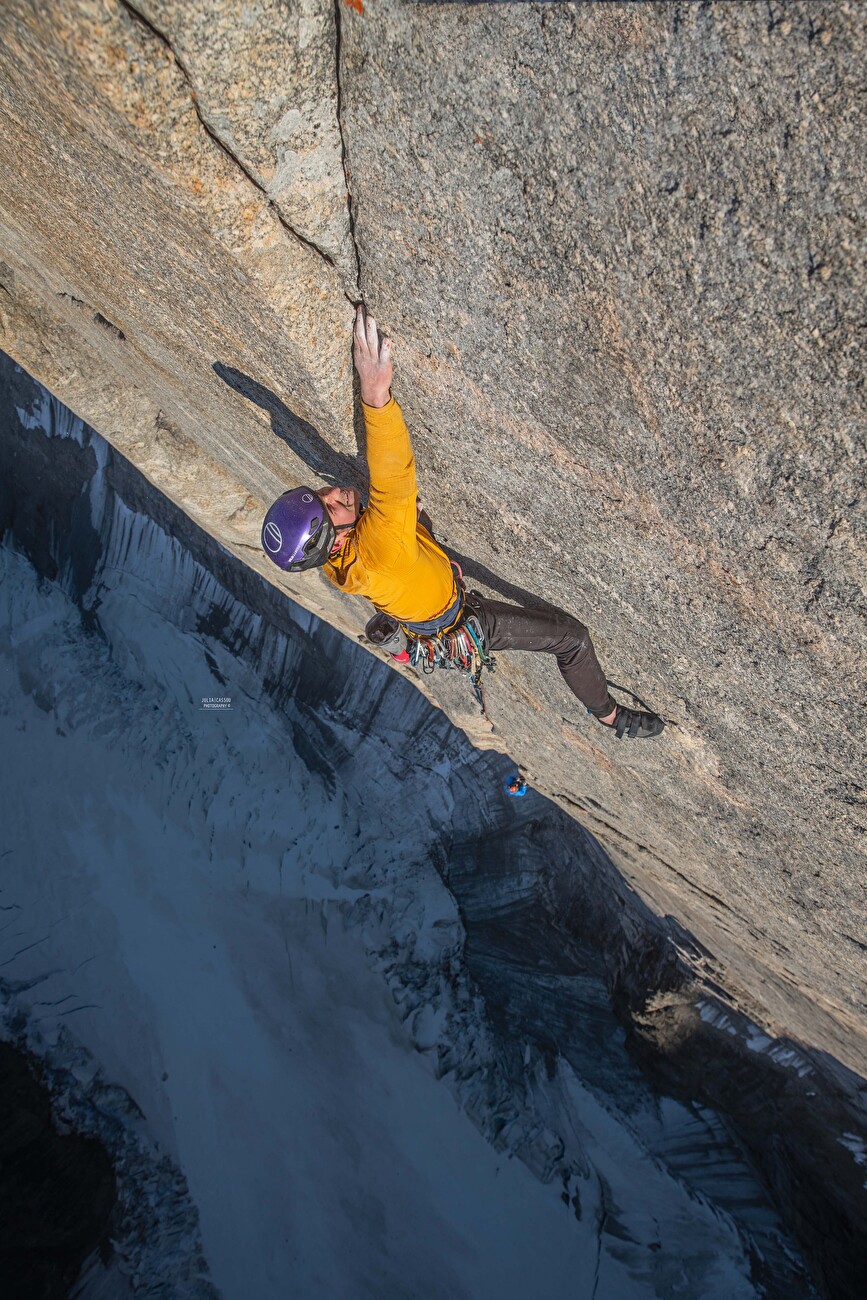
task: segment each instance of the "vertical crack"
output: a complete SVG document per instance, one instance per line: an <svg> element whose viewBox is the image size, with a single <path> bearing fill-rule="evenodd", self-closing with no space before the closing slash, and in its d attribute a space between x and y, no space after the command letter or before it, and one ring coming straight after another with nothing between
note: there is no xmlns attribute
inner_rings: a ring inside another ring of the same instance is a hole
<svg viewBox="0 0 867 1300"><path fill-rule="evenodd" d="M301 233L288 221L278 205L268 192L265 184L250 168L237 157L206 118L200 105L193 78L183 59L173 47L168 37L130 0L120 0L120 4L131 16L148 30L167 50L187 83L194 111L204 131L225 156L263 196L269 208L282 227L302 245L316 254L343 279L340 269L332 255ZM337 84L338 126L340 131L342 164L346 179L345 149L339 115L340 108L339 61L339 21L338 17L338 80ZM358 249L355 241L351 201L347 182L350 234L354 248L357 282L359 277ZM342 290L346 299L354 306L357 301L342 284Z"/></svg>
<svg viewBox="0 0 867 1300"><path fill-rule="evenodd" d="M342 31L341 0L334 0L336 113L340 141L342 165L346 190L347 210L349 229L354 255L359 300L364 301L364 293L362 285L360 250L358 245L355 224L355 215L346 143L343 126L343 97L341 73L342 50L343 36Z"/></svg>

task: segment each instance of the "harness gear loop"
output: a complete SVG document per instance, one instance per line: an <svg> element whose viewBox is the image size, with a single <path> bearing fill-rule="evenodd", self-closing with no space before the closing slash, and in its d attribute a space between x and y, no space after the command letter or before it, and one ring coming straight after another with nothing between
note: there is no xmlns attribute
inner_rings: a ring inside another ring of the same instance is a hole
<svg viewBox="0 0 867 1300"><path fill-rule="evenodd" d="M457 619L447 626L429 635L421 635L402 624L403 630L407 637L410 662L414 667L420 667L423 673L430 676L437 668L461 672L468 675L472 690L484 717L489 721L481 679L483 670L494 671L496 660L486 649L484 632L478 617L467 604L464 583L460 574L456 580L461 600L460 609Z"/></svg>

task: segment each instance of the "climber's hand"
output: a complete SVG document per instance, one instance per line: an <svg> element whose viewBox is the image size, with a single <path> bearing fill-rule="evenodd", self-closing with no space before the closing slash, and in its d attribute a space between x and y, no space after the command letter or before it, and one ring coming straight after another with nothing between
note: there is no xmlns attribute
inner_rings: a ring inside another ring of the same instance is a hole
<svg viewBox="0 0 867 1300"><path fill-rule="evenodd" d="M362 400L367 406L384 407L389 401L393 370L391 355L391 339L380 339L376 322L372 316L366 315L364 308L360 305L357 309L354 333L354 363L359 376Z"/></svg>

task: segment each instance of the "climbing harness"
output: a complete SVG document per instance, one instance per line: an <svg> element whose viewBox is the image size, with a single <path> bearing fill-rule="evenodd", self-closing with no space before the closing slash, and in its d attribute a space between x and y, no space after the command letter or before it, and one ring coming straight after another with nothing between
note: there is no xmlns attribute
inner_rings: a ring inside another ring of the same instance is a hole
<svg viewBox="0 0 867 1300"><path fill-rule="evenodd" d="M484 633L480 620L468 604L462 573L459 566L453 563L456 573L456 598L440 618L444 625L438 629L436 619L424 624L401 623L391 616L380 611L369 620L364 633L372 644L389 653L397 662L408 663L428 676L438 669L455 670L468 675L474 696L485 718L489 721L481 679L483 670L494 671L496 659L486 651Z"/></svg>
<svg viewBox="0 0 867 1300"><path fill-rule="evenodd" d="M448 631L439 632L432 636L422 636L408 633L410 663L428 676L437 669L456 670L468 675L473 693L485 718L489 720L481 678L484 670L494 671L496 659L486 651L483 631L477 616L465 608L461 620Z"/></svg>
<svg viewBox="0 0 867 1300"><path fill-rule="evenodd" d="M406 624L401 625L406 636L410 663L428 676L438 669L462 672L468 675L473 693L484 717L489 721L481 678L484 670L494 671L496 660L486 650L484 633L480 620L468 604L462 572L459 566L453 562L459 599L458 615L443 629L421 634ZM447 614L453 615L452 606Z"/></svg>

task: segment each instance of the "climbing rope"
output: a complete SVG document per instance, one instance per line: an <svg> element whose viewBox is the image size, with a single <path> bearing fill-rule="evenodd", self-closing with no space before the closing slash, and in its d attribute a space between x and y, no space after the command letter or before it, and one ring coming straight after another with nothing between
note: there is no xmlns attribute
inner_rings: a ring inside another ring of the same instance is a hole
<svg viewBox="0 0 867 1300"><path fill-rule="evenodd" d="M637 695L627 688L608 679L606 679L608 686L624 693L629 696L639 704L644 709L649 713L655 713L656 711Z"/></svg>

